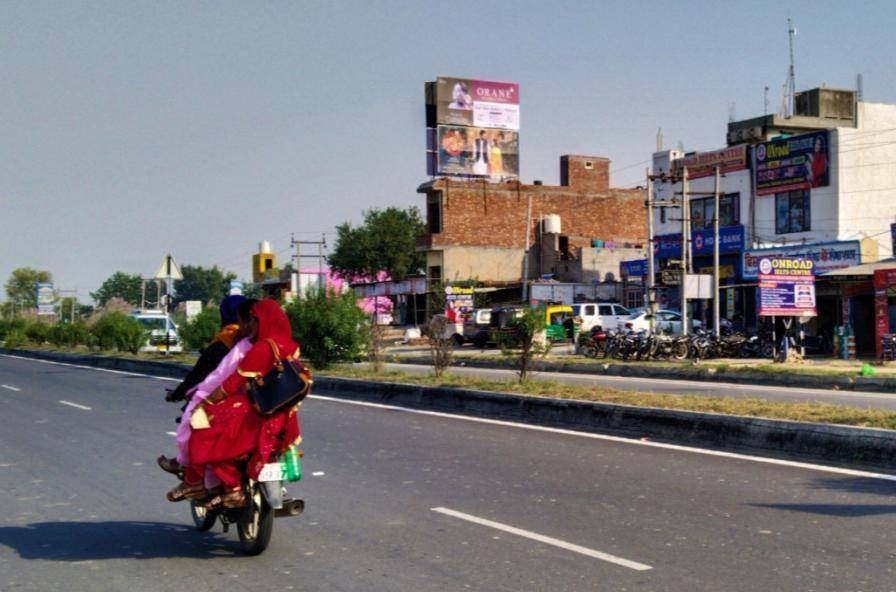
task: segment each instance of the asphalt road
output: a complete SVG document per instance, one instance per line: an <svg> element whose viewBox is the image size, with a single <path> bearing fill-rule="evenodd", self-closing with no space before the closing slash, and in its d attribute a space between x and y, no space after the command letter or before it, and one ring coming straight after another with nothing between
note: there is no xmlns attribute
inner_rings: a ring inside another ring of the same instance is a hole
<svg viewBox="0 0 896 592"><path fill-rule="evenodd" d="M158 453L172 453L175 407L162 401L162 388L172 383L153 378L0 357L0 492L4 501L0 529L0 590L88 590L92 591L217 590L427 591L444 590L521 591L609 590L616 591L895 590L893 557L896 552L896 481L830 468L806 468L637 441L628 441L311 397L302 407L306 476L292 491L306 500L306 513L299 518L277 519L271 547L260 558L239 557L235 532L193 532L187 506L165 502L163 493L175 483L153 464Z"/></svg>
<svg viewBox="0 0 896 592"><path fill-rule="evenodd" d="M822 389L814 389L684 380L626 377L560 372L536 372L531 374L532 380L544 380L563 384L591 386L596 385L626 390L671 394L686 394L740 398L758 398L786 402L817 402L863 408L896 409L896 393L884 393ZM461 375L486 378L492 380L507 380L516 378L515 372L511 370L465 367L455 364L448 371ZM431 372L431 366L403 363L388 363L387 369L420 374Z"/></svg>

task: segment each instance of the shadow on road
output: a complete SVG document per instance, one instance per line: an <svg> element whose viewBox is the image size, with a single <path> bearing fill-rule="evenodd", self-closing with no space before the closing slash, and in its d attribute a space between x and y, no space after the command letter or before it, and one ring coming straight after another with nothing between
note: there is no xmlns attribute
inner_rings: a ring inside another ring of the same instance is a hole
<svg viewBox="0 0 896 592"><path fill-rule="evenodd" d="M881 515L886 514L896 514L896 504L820 504L814 503L797 504L749 504L753 507L781 510L849 518Z"/></svg>
<svg viewBox="0 0 896 592"><path fill-rule="evenodd" d="M208 532L202 533L181 524L150 522L109 521L105 522L50 522L34 523L23 526L0 527L0 544L15 550L22 559L30 559L72 562L76 561L118 559L147 559L173 557L202 559L233 555L238 549L237 543Z"/></svg>
<svg viewBox="0 0 896 592"><path fill-rule="evenodd" d="M896 500L896 482L879 479L858 477L842 478L831 477L813 480L812 487L816 489L822 489L854 493L862 493L891 496Z"/></svg>

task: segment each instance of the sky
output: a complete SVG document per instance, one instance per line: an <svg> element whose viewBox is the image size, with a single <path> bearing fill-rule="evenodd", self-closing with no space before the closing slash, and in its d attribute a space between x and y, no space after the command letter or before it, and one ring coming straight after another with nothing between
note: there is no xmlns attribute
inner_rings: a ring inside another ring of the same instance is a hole
<svg viewBox="0 0 896 592"><path fill-rule="evenodd" d="M543 2L451 2L358 0L351 2L1 2L0 13L0 282L20 265L50 270L59 289L77 290L83 302L114 271L151 275L169 250L179 264L216 265L248 279L251 256L260 240L269 240L285 264L291 236L316 241L324 232L331 247L338 223L358 223L369 208L422 206L416 187L426 180L423 83L442 75L518 82L521 106L520 155L522 180L558 183L560 154L587 154L611 159L611 186L639 185L661 128L666 146L697 150L721 148L729 115L742 119L762 114L764 86L769 86L771 110L776 110L788 68L787 17L795 19L796 90L820 86L854 88L858 72L864 76L864 100L896 103L895 36L896 9L891 2Z"/></svg>

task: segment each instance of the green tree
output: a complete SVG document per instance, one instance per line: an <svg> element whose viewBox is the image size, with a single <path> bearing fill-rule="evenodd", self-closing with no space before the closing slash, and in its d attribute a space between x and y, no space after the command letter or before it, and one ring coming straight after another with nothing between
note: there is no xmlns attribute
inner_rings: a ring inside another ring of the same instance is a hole
<svg viewBox="0 0 896 592"><path fill-rule="evenodd" d="M338 294L319 290L310 292L286 305L285 309L290 321L293 335L301 347L302 357L307 357L316 368L323 368L336 361L354 361L361 356L367 334L366 324L368 320L362 310L357 306L355 297L352 293Z"/></svg>
<svg viewBox="0 0 896 592"><path fill-rule="evenodd" d="M212 339L220 329L221 321L220 313L218 309L214 307L208 307L203 309L200 313L189 322L183 325L180 330L180 335L183 339L187 347L192 350L198 350L205 347Z"/></svg>
<svg viewBox="0 0 896 592"><path fill-rule="evenodd" d="M233 273L223 271L216 266L209 268L198 266L184 265L181 269L183 279L174 282L175 296L173 300L177 303L189 300L198 300L204 304L211 303L219 303L229 290L231 280L237 279Z"/></svg>
<svg viewBox="0 0 896 592"><path fill-rule="evenodd" d="M10 301L19 309L35 308L37 305L37 290L36 285L39 283L47 283L52 281L52 276L50 272L45 270L40 270L28 267L14 269L11 274L5 285L6 294Z"/></svg>
<svg viewBox="0 0 896 592"><path fill-rule="evenodd" d="M119 298L135 306L139 306L141 303L143 284L143 280L139 274L127 274L118 270L113 275L106 279L97 291L90 294L99 307L104 307L110 298Z"/></svg>
<svg viewBox="0 0 896 592"><path fill-rule="evenodd" d="M393 280L400 280L411 274L421 272L425 264L424 255L416 251L416 238L425 233L425 225L417 208L413 207L404 210L396 207L390 207L382 210L374 209L364 212L364 221L360 226L354 227L347 222L337 227L337 237L333 252L328 258L330 266L345 277L370 276L375 277L378 272L385 270Z"/></svg>

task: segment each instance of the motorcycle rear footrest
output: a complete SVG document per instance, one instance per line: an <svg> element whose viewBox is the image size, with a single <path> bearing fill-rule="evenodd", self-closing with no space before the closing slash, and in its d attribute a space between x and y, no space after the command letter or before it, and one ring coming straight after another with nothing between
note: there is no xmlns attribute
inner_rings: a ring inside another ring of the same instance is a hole
<svg viewBox="0 0 896 592"><path fill-rule="evenodd" d="M302 514L304 510L304 501L300 499L284 499L282 508L274 510L274 515L276 518L298 516Z"/></svg>

